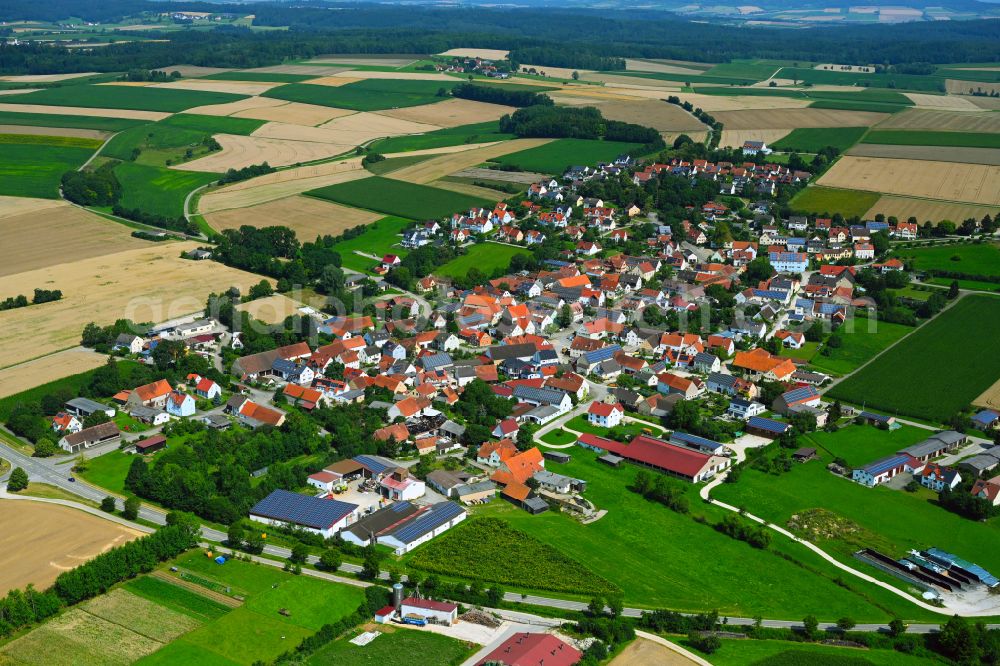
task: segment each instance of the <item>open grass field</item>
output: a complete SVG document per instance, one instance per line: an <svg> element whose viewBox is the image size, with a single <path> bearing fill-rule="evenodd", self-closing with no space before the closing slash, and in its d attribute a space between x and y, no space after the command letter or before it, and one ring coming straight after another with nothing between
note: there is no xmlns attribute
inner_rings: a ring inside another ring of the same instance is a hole
<svg viewBox="0 0 1000 666"><path fill-rule="evenodd" d="M305 663L311 666L412 666L414 655L420 655L420 666L457 666L475 650L467 644L443 635L401 627L378 625L376 630L384 633L363 648L349 642L358 632L330 643L311 655Z"/></svg>
<svg viewBox="0 0 1000 666"><path fill-rule="evenodd" d="M583 139L558 139L541 146L505 155L501 158L494 160L499 163L518 167L526 171L556 174L561 175L566 168L575 164L595 165L599 162L610 162L620 155L634 152L641 146L637 144Z"/></svg>
<svg viewBox="0 0 1000 666"><path fill-rule="evenodd" d="M107 325L122 317L139 322L159 322L201 310L206 296L224 285L235 285L244 291L260 281L260 276L229 268L214 262L200 262L181 259L180 253L197 247L196 243L174 243L166 242L98 257L61 263L4 277L4 285L12 293L30 293L37 287L62 289L63 297L60 301L0 312L0 368L78 345L83 326L90 320Z"/></svg>
<svg viewBox="0 0 1000 666"><path fill-rule="evenodd" d="M71 349L29 361L0 370L0 398L18 394L33 387L102 366L106 361L106 357L93 351L80 349Z"/></svg>
<svg viewBox="0 0 1000 666"><path fill-rule="evenodd" d="M282 322L288 317L297 313L302 304L282 294L272 294L274 295L237 305L236 310L249 312L254 318L267 324L277 324Z"/></svg>
<svg viewBox="0 0 1000 666"><path fill-rule="evenodd" d="M883 195L869 210L865 215L865 219L873 219L876 214L882 214L886 216L895 216L900 220L906 220L914 216L921 225L924 221L938 222L942 220L962 221L970 217L980 219L987 214L992 216L998 213L997 207L936 201L917 198L888 195Z"/></svg>
<svg viewBox="0 0 1000 666"><path fill-rule="evenodd" d="M833 146L842 151L857 143L867 131L867 127L831 127L827 128L801 128L793 130L790 134L772 144L773 148L784 150L814 153L828 146Z"/></svg>
<svg viewBox="0 0 1000 666"><path fill-rule="evenodd" d="M869 360L904 336L914 331L913 327L886 322L856 318L851 320L839 329L839 336L844 344L838 348L831 348L829 357L817 352L811 357L810 364L821 371L835 375L842 375L850 372Z"/></svg>
<svg viewBox="0 0 1000 666"><path fill-rule="evenodd" d="M1000 134L992 134L977 132L939 131L930 130L920 131L873 129L864 138L863 143L915 146L943 146L989 148L1000 148Z"/></svg>
<svg viewBox="0 0 1000 666"><path fill-rule="evenodd" d="M939 77L920 75L869 73L858 73L829 70L821 70L805 68L783 67L776 76L777 78L794 79L801 83L809 83L815 85L841 85L846 86L863 85L881 89L895 89L934 92L944 92L944 81Z"/></svg>
<svg viewBox="0 0 1000 666"><path fill-rule="evenodd" d="M820 460L796 465L778 480L772 475L748 468L737 483L722 485L713 490L712 497L735 505L746 507L747 511L781 526L787 526L789 519L811 509L821 509L854 525L831 530L835 537L815 537L811 539L829 553L871 573L874 569L858 563L851 555L860 547L869 546L895 557L901 557L910 549L923 549L934 546L965 557L990 570L1000 569L1000 555L993 549L983 549L980 544L997 539L1000 521L993 519L984 523L969 520L948 511L927 500L934 496L931 492L911 493L882 486L869 488L827 471L825 467L835 456L827 452L819 442L811 443L813 435L803 437L805 445L817 447ZM837 450L857 450L861 446L851 443L839 444L837 440L871 437L861 429L871 426L850 426L824 439L825 445ZM891 448L886 441L875 448L883 450ZM873 450L869 463L879 457ZM921 525L923 529L913 530L914 523Z"/></svg>
<svg viewBox="0 0 1000 666"><path fill-rule="evenodd" d="M330 186L306 192L311 196L368 210L414 219L432 219L442 217L474 207L492 206L495 202L400 180L375 176L367 178Z"/></svg>
<svg viewBox="0 0 1000 666"><path fill-rule="evenodd" d="M141 123L141 120L121 118L108 118L92 116L79 116L5 111L0 113L0 124L9 125L87 129L109 132L124 130Z"/></svg>
<svg viewBox="0 0 1000 666"><path fill-rule="evenodd" d="M125 494L124 484L130 465L137 456L133 454L128 454L120 450L114 450L89 460L86 470L78 473L80 477L92 484L118 494Z"/></svg>
<svg viewBox="0 0 1000 666"><path fill-rule="evenodd" d="M807 108L802 109L727 111L720 111L713 114L724 125L725 129L735 130L744 129L754 129L841 128L870 127L887 117L883 114L861 111L850 111Z"/></svg>
<svg viewBox="0 0 1000 666"><path fill-rule="evenodd" d="M918 130L993 133L1000 132L1000 119L997 114L986 111L975 113L925 109L910 109L892 116L880 123L877 129Z"/></svg>
<svg viewBox="0 0 1000 666"><path fill-rule="evenodd" d="M356 250L379 257L390 252L400 255L404 253L398 245L403 230L412 224L412 220L400 217L388 216L369 223L364 233L336 244L333 248L341 255L344 267L368 273L374 262L370 259L354 254Z"/></svg>
<svg viewBox="0 0 1000 666"><path fill-rule="evenodd" d="M751 663L757 666L798 666L809 664L820 666L916 666L929 663L927 659L891 650L878 649L874 650L839 647L830 645L772 640L735 640L723 639L721 648L711 655L711 663L717 666L744 666ZM686 639L671 639L691 650Z"/></svg>
<svg viewBox="0 0 1000 666"><path fill-rule="evenodd" d="M905 160L948 162L953 162L961 164L1000 165L1000 148L935 146L862 143L851 147L846 155L860 157L887 158Z"/></svg>
<svg viewBox="0 0 1000 666"><path fill-rule="evenodd" d="M87 211L58 200L26 199L0 197L0 228L4 241L0 247L0 277L35 269L66 261L68 256L78 260L148 246L147 242L131 237L128 228ZM38 243L40 231L47 238L45 243Z"/></svg>
<svg viewBox="0 0 1000 666"><path fill-rule="evenodd" d="M879 194L872 192L866 192L854 190L812 186L803 189L793 197L790 203L793 209L809 213L822 214L828 214L841 213L844 217L863 216L879 199Z"/></svg>
<svg viewBox="0 0 1000 666"><path fill-rule="evenodd" d="M107 144L101 152L101 156L151 166L164 167L169 163L179 163L186 160L185 152L190 149L193 157L199 157L210 152L201 142L210 136L209 132L169 125L162 122L130 128L117 134ZM190 116L206 118L208 116Z"/></svg>
<svg viewBox="0 0 1000 666"><path fill-rule="evenodd" d="M924 429L913 426L903 425L898 429L890 431L867 425L850 425L834 433L819 431L809 434L810 442L834 458L843 458L851 468L861 467L879 458L891 455L902 449L922 441L932 433Z"/></svg>
<svg viewBox="0 0 1000 666"><path fill-rule="evenodd" d="M61 136L44 136L20 134L0 134L0 151L4 157L0 166L0 195L47 198L58 198L60 178L64 172L80 167L101 144L100 140Z"/></svg>
<svg viewBox="0 0 1000 666"><path fill-rule="evenodd" d="M39 589L47 588L63 571L73 568L110 548L141 536L139 532L68 507L31 501L0 501L0 516L4 529L0 531L0 593L5 595L8 590L32 583ZM31 557L25 557L23 553L31 553Z"/></svg>
<svg viewBox="0 0 1000 666"><path fill-rule="evenodd" d="M881 193L924 197L950 201L990 205L1000 205L1000 189L994 186L1000 180L1000 166L916 160L860 157L846 156L837 161L819 180L819 184L828 187L862 190Z"/></svg>
<svg viewBox="0 0 1000 666"><path fill-rule="evenodd" d="M207 91L175 90L162 88L90 85L79 85L46 89L23 95L4 96L4 104L46 105L165 112L177 112L197 106L237 101L241 96L230 94Z"/></svg>
<svg viewBox="0 0 1000 666"><path fill-rule="evenodd" d="M953 245L933 246L918 248L903 248L895 251L894 255L902 259L913 259L914 269L918 271L932 270L953 271L982 276L1000 276L1000 244L988 243L968 243Z"/></svg>
<svg viewBox="0 0 1000 666"><path fill-rule="evenodd" d="M188 194L199 187L218 179L218 174L192 171L184 171L125 162L114 166L114 172L122 186L122 193L121 205L127 209L137 209L175 219L183 214L183 204Z"/></svg>
<svg viewBox="0 0 1000 666"><path fill-rule="evenodd" d="M833 387L826 396L836 398L892 413L904 414L930 420L943 421L974 400L1000 377L1000 355L986 353L978 344L958 345L951 343L956 340L987 340L1000 328L1000 298L982 295L966 296L859 372ZM947 369L942 371L940 364L943 353L947 353Z"/></svg>
<svg viewBox="0 0 1000 666"><path fill-rule="evenodd" d="M446 147L466 144L483 143L514 139L516 135L500 133L497 122L484 122L443 129L423 134L393 137L379 140L373 143L370 147L372 151L384 154Z"/></svg>
<svg viewBox="0 0 1000 666"><path fill-rule="evenodd" d="M526 249L493 243L481 243L469 247L466 254L447 263L436 270L435 274L448 277L456 277L465 276L473 266L488 275L498 268L506 269L513 257L518 254L530 254Z"/></svg>
<svg viewBox="0 0 1000 666"><path fill-rule="evenodd" d="M269 90L264 96L291 101L362 111L372 111L402 107L411 107L443 101L445 97L437 97L438 90L442 88L449 89L458 83L458 78L452 83L445 81L404 80L386 80L370 79L351 83L341 86L332 86L314 85L299 83L282 86Z"/></svg>
<svg viewBox="0 0 1000 666"><path fill-rule="evenodd" d="M380 218L378 214L303 196L293 196L245 208L233 209L206 214L205 218L214 230L220 230L239 227L247 224L258 227L275 226L286 226L296 232L297 237L302 241L310 241L319 235L339 235L346 229L373 222Z"/></svg>
<svg viewBox="0 0 1000 666"><path fill-rule="evenodd" d="M609 513L592 524L582 525L569 516L551 511L534 517L501 500L473 510L476 515L498 516L597 572L622 589L626 604L690 611L717 609L721 612L796 617L812 612L824 620L848 614L855 618L884 618L892 607L908 617L921 611L868 585L861 594L850 580L844 588L831 581L841 577L805 548L777 538L766 552L720 534L709 525L704 525L626 490L638 472L636 467L609 468L595 461L598 454L576 447L571 463L559 466L560 473L587 480L586 497ZM705 514L712 523L720 519L722 512L697 500L693 485L690 489L692 513ZM650 534L670 535L663 539L649 539ZM730 583L736 577L742 582L738 587Z"/></svg>
<svg viewBox="0 0 1000 666"><path fill-rule="evenodd" d="M435 125L444 128L454 128L467 125L498 121L503 115L510 114L516 110L512 107L457 98L452 98L439 103L388 110L380 113L383 115L404 120Z"/></svg>
<svg viewBox="0 0 1000 666"><path fill-rule="evenodd" d="M76 374L72 374L34 386L19 393L0 398L0 420L6 420L14 406L20 402L38 402L43 396L62 388L75 393L91 381L93 373L90 369ZM131 378L136 369L141 366L136 362L130 361L118 361L118 368L123 378Z"/></svg>

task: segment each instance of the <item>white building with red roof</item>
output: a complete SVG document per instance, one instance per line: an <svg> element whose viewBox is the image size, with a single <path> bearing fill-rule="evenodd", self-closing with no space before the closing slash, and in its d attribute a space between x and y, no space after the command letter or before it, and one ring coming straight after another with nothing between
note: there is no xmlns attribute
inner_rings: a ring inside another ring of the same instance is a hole
<svg viewBox="0 0 1000 666"><path fill-rule="evenodd" d="M612 428L620 424L624 415L624 407L619 403L609 404L604 402L594 401L590 406L588 410L588 421L592 424L601 427Z"/></svg>

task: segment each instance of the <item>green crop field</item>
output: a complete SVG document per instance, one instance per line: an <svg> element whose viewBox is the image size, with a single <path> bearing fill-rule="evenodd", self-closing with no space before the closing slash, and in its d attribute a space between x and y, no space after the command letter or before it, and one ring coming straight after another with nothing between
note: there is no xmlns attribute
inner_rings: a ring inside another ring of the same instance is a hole
<svg viewBox="0 0 1000 666"><path fill-rule="evenodd" d="M434 274L451 277L464 277L471 268L477 268L485 274L490 275L498 268L505 270L514 256L520 254L530 254L526 249L494 243L480 243L469 247L467 253L448 262L437 269Z"/></svg>
<svg viewBox="0 0 1000 666"><path fill-rule="evenodd" d="M73 137L52 137L32 135L14 135L0 134L0 195L45 198L58 198L61 177L65 172L78 168L89 159L102 142L98 140Z"/></svg>
<svg viewBox="0 0 1000 666"><path fill-rule="evenodd" d="M905 654L897 651L884 649L861 649L809 643L773 640L742 640L722 639L721 647L710 655L711 663L717 666L743 666L750 664L757 666L919 666L928 664L927 658ZM697 653L684 639L670 638L675 642Z"/></svg>
<svg viewBox="0 0 1000 666"><path fill-rule="evenodd" d="M959 272L979 276L1000 276L1000 245L993 243L947 245L919 248L907 248L895 250L894 255L901 259L912 259L916 271L934 270ZM1000 287L998 283L995 287Z"/></svg>
<svg viewBox="0 0 1000 666"><path fill-rule="evenodd" d="M154 602L161 606L190 616L203 621L209 621L222 617L231 609L205 596L152 576L141 576L126 583L124 587L132 593Z"/></svg>
<svg viewBox="0 0 1000 666"><path fill-rule="evenodd" d="M897 145L965 147L1000 148L1000 134L994 134L971 132L937 131L923 130L917 131L899 130L872 130L863 138L863 143Z"/></svg>
<svg viewBox="0 0 1000 666"><path fill-rule="evenodd" d="M407 107L435 103L449 98L437 95L440 90L449 90L460 82L457 78L454 82L414 80L388 80L370 79L335 87L329 86L294 83L274 88L266 92L263 96L292 101L362 111L371 111L402 107Z"/></svg>
<svg viewBox="0 0 1000 666"><path fill-rule="evenodd" d="M19 393L5 397L0 399L0 421L5 421L10 415L12 409L19 403L38 403L44 395L63 393L78 395L87 395L83 390L92 381L96 369L58 379ZM126 385L137 371L145 366L137 362L120 359L117 363L118 371Z"/></svg>
<svg viewBox="0 0 1000 666"><path fill-rule="evenodd" d="M196 114L182 114L170 116L156 124L186 129L212 134L221 133L239 135L249 135L262 126L266 121L248 118L242 118L223 116L212 116Z"/></svg>
<svg viewBox="0 0 1000 666"><path fill-rule="evenodd" d="M123 193L120 205L127 209L137 209L171 218L182 217L184 201L189 193L201 186L217 180L218 174L174 170L126 162L122 162L114 167L114 172L121 184Z"/></svg>
<svg viewBox="0 0 1000 666"><path fill-rule="evenodd" d="M308 195L356 207L412 219L435 219L475 207L492 207L495 202L463 194L407 182L374 176L369 178L329 186L306 192Z"/></svg>
<svg viewBox="0 0 1000 666"><path fill-rule="evenodd" d="M844 71L821 70L789 67L781 68L776 78L796 80L800 83L808 83L818 85L829 85L864 86L874 88L886 88L927 92L944 92L944 77L918 75L894 74L856 73Z"/></svg>
<svg viewBox="0 0 1000 666"><path fill-rule="evenodd" d="M105 147L101 154L104 157L134 162L141 165L161 167L185 161L185 150L192 150L191 159L203 156L209 152L201 142L209 136L207 133L156 123L152 123L126 130L114 136Z"/></svg>
<svg viewBox="0 0 1000 666"><path fill-rule="evenodd" d="M743 88L717 86L713 87L696 87L696 93L720 96L747 96L786 97L813 101L812 107L822 108L893 113L913 105L913 101L898 92L876 89L865 89L857 92L839 91L822 91L781 88Z"/></svg>
<svg viewBox="0 0 1000 666"><path fill-rule="evenodd" d="M809 360L811 365L821 371L837 375L847 374L871 359L906 335L914 331L913 327L893 323L861 318L854 318L838 330L838 336L842 342L842 347L829 348L828 355L821 353L814 353Z"/></svg>
<svg viewBox="0 0 1000 666"><path fill-rule="evenodd" d="M815 153L829 145L843 151L857 143L867 131L867 127L841 127L839 128L802 128L794 129L791 133L774 143L771 147L782 150Z"/></svg>
<svg viewBox="0 0 1000 666"><path fill-rule="evenodd" d="M884 619L893 611L905 617L926 616L924 612L884 590L844 579L845 588L832 581L845 578L811 551L786 539L775 538L768 550L760 550L720 534L712 526L696 522L691 516L679 514L626 490L633 481L638 468L628 465L613 469L596 462L597 453L575 447L570 464L559 465L558 472L588 481L584 496L609 513L589 526L554 510L534 517L500 499L473 510L474 514L500 517L622 588L626 605L669 608L686 612L716 609L723 613L799 618L811 612L826 620L846 615L856 618ZM700 502L695 485L687 485L691 511L716 523L726 512ZM530 561L516 565L527 576L533 575ZM669 535L669 539L650 539L650 535ZM470 558L465 566L474 566L475 560Z"/></svg>
<svg viewBox="0 0 1000 666"><path fill-rule="evenodd" d="M289 83L296 83L313 79L318 77L318 75L305 75L271 72L230 71L207 75L199 78L199 80L214 80L237 81L264 82Z"/></svg>
<svg viewBox="0 0 1000 666"><path fill-rule="evenodd" d="M537 172L560 175L569 167L575 165L595 165L600 162L609 162L623 154L632 154L641 147L639 144L585 139L558 139L549 143L496 158L492 161L505 165L515 166L525 171Z"/></svg>
<svg viewBox="0 0 1000 666"><path fill-rule="evenodd" d="M358 632L326 645L310 656L305 663L311 666L413 666L415 655L419 655L419 666L458 666L474 651L468 644L440 634L396 628L392 631L380 628L384 633L363 648L349 642Z"/></svg>
<svg viewBox="0 0 1000 666"><path fill-rule="evenodd" d="M123 130L147 122L141 120L129 119L107 118L92 116L83 116L2 111L0 115L0 125L9 125L89 129L112 132Z"/></svg>
<svg viewBox="0 0 1000 666"><path fill-rule="evenodd" d="M435 157L435 155L404 155L404 156L388 158L380 161L369 163L364 168L374 175L384 175L400 169L404 167L414 165Z"/></svg>
<svg viewBox="0 0 1000 666"><path fill-rule="evenodd" d="M394 153L475 143L482 143L514 139L514 135L499 132L498 122L494 121L443 129L423 134L399 136L380 140L371 145L370 151L380 153Z"/></svg>
<svg viewBox="0 0 1000 666"><path fill-rule="evenodd" d="M881 486L870 488L829 472L825 467L835 458L826 449L849 452L858 460L865 460L861 447L870 442L875 445L865 464L884 456L895 433L881 437L865 432L870 426L849 426L832 435L825 433L814 441L815 433L802 438L803 445L817 447L819 460L793 466L792 471L776 476L750 468L746 469L736 483L722 484L712 491L713 498L744 508L750 513L785 527L792 516L819 509L818 518L828 525L838 518L849 522L824 533L837 536L813 538L821 548L845 561L870 573L875 570L859 564L852 554L860 547L869 546L894 557L901 557L911 549L923 549L933 546L952 552L990 570L1000 570L1000 553L995 549L985 549L980 546L1000 537L1000 519L995 518L985 523L969 520L938 506L930 500L935 494L929 490L913 493ZM911 432L897 440L904 445L918 438ZM914 524L922 525L920 530L913 529Z"/></svg>
<svg viewBox="0 0 1000 666"><path fill-rule="evenodd" d="M860 371L834 387L827 393L828 397L865 405L893 414L897 413L943 422L969 403L1000 378L1000 354L993 353L981 343L993 339L1000 328L1000 298L983 295L968 295L936 317Z"/></svg>
<svg viewBox="0 0 1000 666"><path fill-rule="evenodd" d="M245 98L245 96L207 91L194 91L162 88L103 85L80 85L45 89L26 94L4 96L4 103L103 108L148 111L177 112L197 106L230 102Z"/></svg>
<svg viewBox="0 0 1000 666"><path fill-rule="evenodd" d="M759 81L768 79L780 69L780 65L764 61L750 60L736 60L729 63L718 64L705 71L705 76L718 77L743 78Z"/></svg>
<svg viewBox="0 0 1000 666"><path fill-rule="evenodd" d="M819 214L828 214L841 213L845 218L856 217L862 217L879 199L881 195L877 193L824 187L820 186L810 186L803 189L792 198L789 204L794 210L806 213Z"/></svg>

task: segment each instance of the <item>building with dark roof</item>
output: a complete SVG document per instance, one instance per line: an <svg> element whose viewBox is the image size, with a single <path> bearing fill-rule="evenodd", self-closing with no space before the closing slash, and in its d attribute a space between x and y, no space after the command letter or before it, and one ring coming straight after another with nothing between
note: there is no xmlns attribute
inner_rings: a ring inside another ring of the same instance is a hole
<svg viewBox="0 0 1000 666"><path fill-rule="evenodd" d="M754 434L765 438L776 439L792 428L791 424L764 417L759 415L750 417L747 421L747 433Z"/></svg>
<svg viewBox="0 0 1000 666"><path fill-rule="evenodd" d="M376 538L378 543L393 548L396 555L401 555L434 538L464 520L467 516L466 510L454 502L446 501L426 507L422 507L420 511L381 532Z"/></svg>
<svg viewBox="0 0 1000 666"><path fill-rule="evenodd" d="M69 433L62 437L58 442L61 448L70 453L77 453L85 449L100 445L119 441L121 434L117 425L110 421L87 428L74 433Z"/></svg>
<svg viewBox="0 0 1000 666"><path fill-rule="evenodd" d="M897 453L909 455L924 462L942 455L956 449L967 441L967 437L955 431L943 431L931 436L921 442L902 449Z"/></svg>
<svg viewBox="0 0 1000 666"><path fill-rule="evenodd" d="M249 516L251 520L271 525L296 526L327 538L331 537L343 528L354 521L358 510L358 505L337 500L300 494L278 488L250 509Z"/></svg>
<svg viewBox="0 0 1000 666"><path fill-rule="evenodd" d="M379 534L396 526L405 521L420 510L417 506L408 501L400 501L391 504L361 518L340 532L341 539L359 546L368 547Z"/></svg>

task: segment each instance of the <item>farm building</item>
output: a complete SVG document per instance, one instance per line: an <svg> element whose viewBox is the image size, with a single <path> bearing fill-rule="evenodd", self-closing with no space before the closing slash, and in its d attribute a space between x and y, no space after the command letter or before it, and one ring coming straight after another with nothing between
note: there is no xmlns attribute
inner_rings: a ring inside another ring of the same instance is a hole
<svg viewBox="0 0 1000 666"><path fill-rule="evenodd" d="M109 418L113 418L116 413L116 409L86 398L73 398L65 403L66 411L78 417L86 417L98 411L103 411Z"/></svg>
<svg viewBox="0 0 1000 666"><path fill-rule="evenodd" d="M570 462L571 458L570 454L557 451L543 451L543 458L550 461L563 464Z"/></svg>
<svg viewBox="0 0 1000 666"><path fill-rule="evenodd" d="M380 481L380 491L383 496L393 501L410 500L418 498L424 495L426 491L426 484L415 477L411 476L405 468L397 468L383 475Z"/></svg>
<svg viewBox="0 0 1000 666"><path fill-rule="evenodd" d="M69 453L75 453L103 444L117 442L121 436L118 426L113 422L108 422L87 428L74 433L67 434L59 440L59 446Z"/></svg>
<svg viewBox="0 0 1000 666"><path fill-rule="evenodd" d="M904 472L917 473L923 470L924 466L922 462L906 454L896 454L875 461L861 468L853 470L851 479L865 486L872 487L885 483L899 474Z"/></svg>
<svg viewBox="0 0 1000 666"><path fill-rule="evenodd" d="M796 450L792 455L793 460L802 463L817 459L817 451L815 448L807 447L803 447Z"/></svg>
<svg viewBox="0 0 1000 666"><path fill-rule="evenodd" d="M1000 427L1000 412L990 409L984 409L974 415L972 418L973 425L978 429L985 431Z"/></svg>
<svg viewBox="0 0 1000 666"><path fill-rule="evenodd" d="M711 455L726 455L725 446L721 443L705 438L687 433L679 432L675 431L670 437L669 442L672 444Z"/></svg>
<svg viewBox="0 0 1000 666"><path fill-rule="evenodd" d="M538 482L541 488L558 493L567 494L573 492L584 492L586 489L586 481L544 470L537 473L533 476L534 480Z"/></svg>
<svg viewBox="0 0 1000 666"><path fill-rule="evenodd" d="M992 452L984 452L965 459L958 463L958 467L969 472L973 477L978 477L997 468L1000 463L1000 455Z"/></svg>
<svg viewBox="0 0 1000 666"><path fill-rule="evenodd" d="M166 438L163 434L158 434L136 442L134 446L137 454L149 454L166 448Z"/></svg>
<svg viewBox="0 0 1000 666"><path fill-rule="evenodd" d="M858 418L870 425L891 429L898 426L893 416L889 416L867 411L863 411L858 414Z"/></svg>
<svg viewBox="0 0 1000 666"><path fill-rule="evenodd" d="M790 414L795 407L803 406L814 407L820 405L821 399L819 394L815 387L811 386L806 386L793 389L782 394L775 399L772 404L772 408L775 412L786 415Z"/></svg>
<svg viewBox="0 0 1000 666"><path fill-rule="evenodd" d="M488 501L494 497L496 492L496 485L490 481L480 481L480 482L463 485L455 489L455 496L464 504L470 504L480 502Z"/></svg>
<svg viewBox="0 0 1000 666"><path fill-rule="evenodd" d="M747 424L747 432L753 434L771 439L776 439L792 428L790 424L761 416L753 416L748 419Z"/></svg>
<svg viewBox="0 0 1000 666"><path fill-rule="evenodd" d="M294 493L286 490L279 489L274 491L251 508L249 514L251 520L271 525L296 526L327 538L331 537L343 528L354 521L359 507L355 504Z"/></svg>
<svg viewBox="0 0 1000 666"><path fill-rule="evenodd" d="M898 453L909 455L923 462L938 457L954 450L963 445L967 442L967 436L954 431L942 431L916 444L898 451Z"/></svg>
<svg viewBox="0 0 1000 666"><path fill-rule="evenodd" d="M452 603L409 597L402 600L400 607L400 615L404 617L415 615L438 624L452 625L456 622L458 606Z"/></svg>
<svg viewBox="0 0 1000 666"><path fill-rule="evenodd" d="M465 509L453 502L446 501L425 507L405 520L385 530L376 537L378 543L392 548L397 555L402 555L448 530L464 520L468 515Z"/></svg>
<svg viewBox="0 0 1000 666"><path fill-rule="evenodd" d="M637 465L642 466L695 483L709 479L729 467L730 461L728 457L711 455L696 451L645 435L636 436L629 444L625 444L590 434L582 434L578 440L578 444L601 453L611 453Z"/></svg>
<svg viewBox="0 0 1000 666"><path fill-rule="evenodd" d="M516 506L533 515L542 513L548 510L548 504L542 499L534 495L533 491L526 484L513 482L506 485L501 494L502 497Z"/></svg>
<svg viewBox="0 0 1000 666"><path fill-rule="evenodd" d="M396 502L363 517L340 532L340 537L346 541L362 547L367 547L382 532L411 517L419 511L417 506L407 501Z"/></svg>
<svg viewBox="0 0 1000 666"><path fill-rule="evenodd" d="M551 634L519 632L512 635L498 647L476 663L476 666L483 666L495 664L506 666L538 666L542 664L546 666L571 666L579 662L583 656L580 651Z"/></svg>

